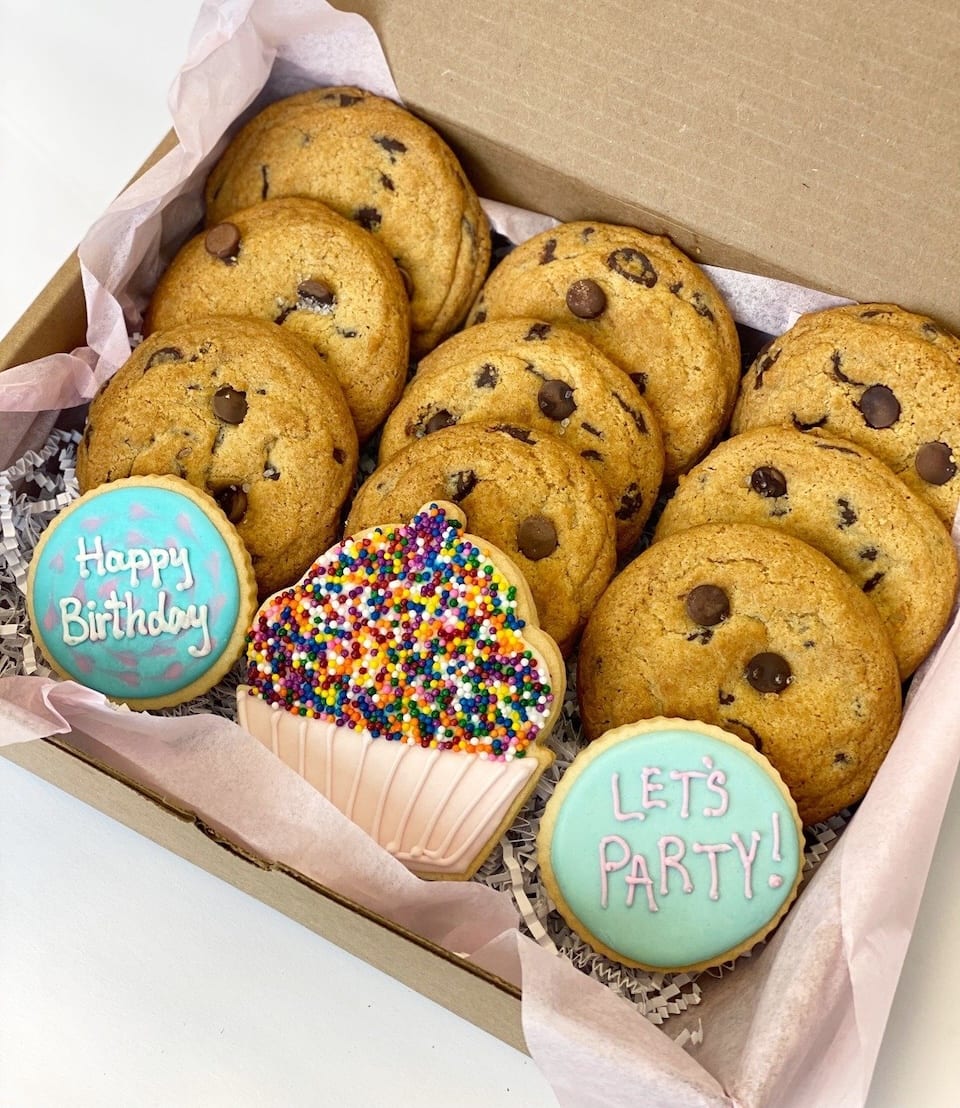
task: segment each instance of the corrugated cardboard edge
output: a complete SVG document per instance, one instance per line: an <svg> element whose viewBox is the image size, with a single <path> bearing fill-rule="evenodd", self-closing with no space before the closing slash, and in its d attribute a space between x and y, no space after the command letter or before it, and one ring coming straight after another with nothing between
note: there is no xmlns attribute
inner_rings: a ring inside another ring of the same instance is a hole
<svg viewBox="0 0 960 1108"><path fill-rule="evenodd" d="M82 755L57 738L2 747L0 755L168 850L280 912L353 955L517 1049L526 1052L521 1026L519 990L509 983L462 960L450 952L386 920L283 865L251 855L205 825L202 820L97 761Z"/></svg>
<svg viewBox="0 0 960 1108"><path fill-rule="evenodd" d="M56 353L71 351L86 344L86 309L78 258L75 250L0 342L0 371ZM177 144L177 137L171 129L134 175L134 181L153 166Z"/></svg>

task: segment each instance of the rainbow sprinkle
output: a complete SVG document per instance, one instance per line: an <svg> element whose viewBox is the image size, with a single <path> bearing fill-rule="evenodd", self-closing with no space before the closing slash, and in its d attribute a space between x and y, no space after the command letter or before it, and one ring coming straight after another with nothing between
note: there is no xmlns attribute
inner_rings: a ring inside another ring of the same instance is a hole
<svg viewBox="0 0 960 1108"><path fill-rule="evenodd" d="M325 720L378 737L444 750L457 750L500 761L521 757L540 731L553 700L547 667L523 639L524 621L516 614L516 591L476 545L463 537L461 524L432 504L406 525L378 529L357 541L349 538L320 557L299 584L275 595L262 607L247 638L247 682L252 694L300 716Z"/></svg>

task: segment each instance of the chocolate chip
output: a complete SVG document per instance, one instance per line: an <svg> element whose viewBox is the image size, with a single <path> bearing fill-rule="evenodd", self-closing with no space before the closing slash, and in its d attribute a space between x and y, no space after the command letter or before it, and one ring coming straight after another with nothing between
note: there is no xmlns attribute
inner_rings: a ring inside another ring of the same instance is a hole
<svg viewBox="0 0 960 1108"><path fill-rule="evenodd" d="M336 326L335 331L340 337L348 339L356 338L358 336L358 332L353 329L344 329Z"/></svg>
<svg viewBox="0 0 960 1108"><path fill-rule="evenodd" d="M794 428L802 432L805 432L813 429L820 428L826 425L828 417L825 415L814 421L804 422L800 420L794 412L791 417L791 421Z"/></svg>
<svg viewBox="0 0 960 1108"><path fill-rule="evenodd" d="M555 238L551 238L546 241L539 257L539 264L542 265L548 264L555 260L555 252L557 241Z"/></svg>
<svg viewBox="0 0 960 1108"><path fill-rule="evenodd" d="M261 165L261 177L262 181L261 186L261 200L265 200L268 198L269 188L268 166L264 164L265 165Z"/></svg>
<svg viewBox="0 0 960 1108"><path fill-rule="evenodd" d="M382 219L381 213L376 209L372 207L364 207L357 210L354 216L355 221L368 231L375 232L379 230Z"/></svg>
<svg viewBox="0 0 960 1108"><path fill-rule="evenodd" d="M592 449L588 449L580 452L582 457L586 459L601 462L603 461L603 455L597 451Z"/></svg>
<svg viewBox="0 0 960 1108"><path fill-rule="evenodd" d="M235 425L243 422L247 412L246 393L229 386L223 386L214 394L213 403L213 409L218 418L224 422Z"/></svg>
<svg viewBox="0 0 960 1108"><path fill-rule="evenodd" d="M394 192L395 190L395 186L393 180L386 174L381 172L379 178L381 186L389 191Z"/></svg>
<svg viewBox="0 0 960 1108"><path fill-rule="evenodd" d="M176 347L168 346L156 350L150 357L146 365L145 370L151 369L158 365L182 360L183 356L182 351Z"/></svg>
<svg viewBox="0 0 960 1108"><path fill-rule="evenodd" d="M748 735L740 737L750 742L758 752L762 752L763 748L762 739L755 729L745 722L741 720L732 718L727 718L726 723L743 729Z"/></svg>
<svg viewBox="0 0 960 1108"><path fill-rule="evenodd" d="M642 492L636 483L631 483L621 497L620 501L615 513L616 518L623 521L633 518L640 510L643 504Z"/></svg>
<svg viewBox="0 0 960 1108"><path fill-rule="evenodd" d="M599 438L603 438L603 432L587 422L583 422L581 426L584 431Z"/></svg>
<svg viewBox="0 0 960 1108"><path fill-rule="evenodd" d="M334 292L324 281L315 279L301 281L297 288L298 299L304 308L320 311L333 307L336 302L336 297Z"/></svg>
<svg viewBox="0 0 960 1108"><path fill-rule="evenodd" d="M204 240L205 249L210 254L222 260L229 261L235 261L238 254L241 242L241 235L237 226L229 222L224 222L216 225L207 231Z"/></svg>
<svg viewBox="0 0 960 1108"><path fill-rule="evenodd" d="M840 751L835 754L833 761L835 765L846 765L851 762L851 758L847 753Z"/></svg>
<svg viewBox="0 0 960 1108"><path fill-rule="evenodd" d="M539 389L537 399L540 410L547 418L559 422L568 418L576 410L577 406L573 398L573 388L563 380L553 379L544 382Z"/></svg>
<svg viewBox="0 0 960 1108"><path fill-rule="evenodd" d="M244 517L248 504L247 496L243 488L237 485L230 485L214 493L214 498L231 523L239 523Z"/></svg>
<svg viewBox="0 0 960 1108"><path fill-rule="evenodd" d="M607 304L607 297L601 286L595 281L589 278L585 278L573 282L569 287L566 294L566 304L571 313L578 318L585 319L594 319L600 316L605 311Z"/></svg>
<svg viewBox="0 0 960 1108"><path fill-rule="evenodd" d="M858 557L861 559L871 561L875 561L878 556L878 549L873 546L862 548L858 553Z"/></svg>
<svg viewBox="0 0 960 1108"><path fill-rule="evenodd" d="M424 434L431 434L442 429L453 425L457 423L457 418L444 408L431 416L424 425Z"/></svg>
<svg viewBox="0 0 960 1108"><path fill-rule="evenodd" d="M658 280L658 275L648 257L640 251L630 247L625 247L612 252L606 260L607 267L632 282L651 288L655 286Z"/></svg>
<svg viewBox="0 0 960 1108"><path fill-rule="evenodd" d="M788 662L781 655L771 652L762 652L751 658L746 667L745 676L749 684L760 693L782 693L792 681L792 672Z"/></svg>
<svg viewBox="0 0 960 1108"><path fill-rule="evenodd" d="M838 498L837 503L839 510L839 515L837 527L842 530L851 526L858 521L858 514L848 500L844 498Z"/></svg>
<svg viewBox="0 0 960 1108"><path fill-rule="evenodd" d="M735 702L735 694L725 692L722 690L718 690L718 702L723 705L729 705Z"/></svg>
<svg viewBox="0 0 960 1108"><path fill-rule="evenodd" d="M526 341L544 340L551 331L551 326L547 323L534 323L524 337Z"/></svg>
<svg viewBox="0 0 960 1108"><path fill-rule="evenodd" d="M751 489L764 497L775 498L786 495L787 491L787 481L782 472L771 466L762 466L755 469L751 475L750 482Z"/></svg>
<svg viewBox="0 0 960 1108"><path fill-rule="evenodd" d="M944 442L929 442L922 445L918 450L915 461L915 467L918 474L927 483L938 486L946 483L955 475L957 468L951 447Z"/></svg>
<svg viewBox="0 0 960 1108"><path fill-rule="evenodd" d="M896 423L900 416L901 410L900 404L892 390L884 385L872 385L862 394L858 407L867 425L875 429L885 429Z"/></svg>
<svg viewBox="0 0 960 1108"><path fill-rule="evenodd" d="M931 340L935 340L940 334L939 328L934 324L928 321L921 325L921 331L925 337Z"/></svg>
<svg viewBox="0 0 960 1108"><path fill-rule="evenodd" d="M632 381L633 381L641 395L645 393L648 379L647 374L642 372L637 372L629 374Z"/></svg>
<svg viewBox="0 0 960 1108"><path fill-rule="evenodd" d="M517 534L518 548L527 558L533 561L538 561L550 555L557 549L558 539L556 530L552 522L545 517L537 515L526 518L519 525Z"/></svg>
<svg viewBox="0 0 960 1108"><path fill-rule="evenodd" d="M496 367L490 363L484 363L480 368L475 378L475 386L478 388L495 388L499 380L499 373Z"/></svg>
<svg viewBox="0 0 960 1108"><path fill-rule="evenodd" d="M268 461L265 465L262 474L266 480L277 481L280 477L280 472L273 464Z"/></svg>
<svg viewBox="0 0 960 1108"><path fill-rule="evenodd" d="M360 102L364 98L361 96L345 93L339 93L339 103L340 107L350 107Z"/></svg>
<svg viewBox="0 0 960 1108"><path fill-rule="evenodd" d="M729 617L730 607L728 595L724 589L712 584L703 584L697 586L688 593L685 602L686 611L692 621L703 627L714 627Z"/></svg>
<svg viewBox="0 0 960 1108"><path fill-rule="evenodd" d="M341 447L333 447L333 459L339 464L343 464L346 460L347 454Z"/></svg>
<svg viewBox="0 0 960 1108"><path fill-rule="evenodd" d="M679 280L672 283L668 286L669 290L673 295L678 296L684 286L683 280Z"/></svg>
<svg viewBox="0 0 960 1108"><path fill-rule="evenodd" d="M487 313L485 309L481 309L474 315L473 322L474 325L481 324L487 321Z"/></svg>
<svg viewBox="0 0 960 1108"><path fill-rule="evenodd" d="M449 494L454 503L460 504L473 490L479 479L473 470L463 470L453 474L446 480L450 490Z"/></svg>
<svg viewBox="0 0 960 1108"><path fill-rule="evenodd" d="M395 155L407 152L407 147L402 141L386 136L373 136L373 141L385 151L389 155L391 163L395 164L397 159Z"/></svg>
<svg viewBox="0 0 960 1108"><path fill-rule="evenodd" d="M618 393L614 392L613 397L617 402L623 411L632 419L640 433L644 435L648 434L648 429L644 418L641 413L628 404Z"/></svg>
<svg viewBox="0 0 960 1108"><path fill-rule="evenodd" d="M703 294L699 290L692 295L690 302L699 316L709 319L711 322L715 321L715 317Z"/></svg>
<svg viewBox="0 0 960 1108"><path fill-rule="evenodd" d="M505 433L517 440L532 445L536 442L535 441L527 428L506 424L494 425L490 430Z"/></svg>
<svg viewBox="0 0 960 1108"><path fill-rule="evenodd" d="M778 360L781 352L779 347L772 355L765 353L759 364L756 377L754 381L754 389L756 390L761 388L763 384L763 376Z"/></svg>
<svg viewBox="0 0 960 1108"><path fill-rule="evenodd" d="M834 350L831 354L832 374L838 382L854 385L862 388L866 382L856 381L844 373L840 368L843 362L842 353L838 350Z"/></svg>
<svg viewBox="0 0 960 1108"><path fill-rule="evenodd" d="M874 590L879 584L885 576L884 572L880 571L872 576L861 586L863 592L868 593Z"/></svg>

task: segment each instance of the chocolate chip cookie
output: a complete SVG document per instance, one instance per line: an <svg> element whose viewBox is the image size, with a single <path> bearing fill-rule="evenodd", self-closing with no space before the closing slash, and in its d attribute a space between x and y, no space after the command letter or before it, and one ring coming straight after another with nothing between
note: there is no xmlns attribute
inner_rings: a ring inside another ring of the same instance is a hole
<svg viewBox="0 0 960 1108"><path fill-rule="evenodd" d="M613 573L616 557L614 511L607 492L591 466L561 440L520 426L466 424L442 429L416 441L381 465L359 489L347 521L346 534L353 534L386 519L406 522L429 500L447 500L458 504L467 517L467 529L505 552L516 563L529 584L543 629L568 653L590 611Z"/></svg>
<svg viewBox="0 0 960 1108"><path fill-rule="evenodd" d="M396 103L352 87L314 89L273 103L241 128L211 173L206 186L207 222L211 226L264 199L302 195L322 201L373 234L384 244L410 282L414 354L424 354L460 324L486 276L490 258L490 230L476 194L451 150L433 129Z"/></svg>
<svg viewBox="0 0 960 1108"><path fill-rule="evenodd" d="M816 823L861 798L868 787L899 727L900 681L896 659L876 608L854 581L823 554L798 539L774 529L746 524L704 524L666 537L649 548L615 578L599 602L583 634L578 665L578 687L583 725L590 739L628 722L663 715L704 721L730 730L759 749L779 771L795 800L804 823Z"/></svg>
<svg viewBox="0 0 960 1108"><path fill-rule="evenodd" d="M516 248L492 272L468 317L468 324L527 315L578 332L629 374L655 413L664 437L667 477L675 477L702 457L727 425L740 377L739 342L734 323L720 296L702 270L666 238L646 234L633 228L590 222L574 222L541 233Z"/></svg>
<svg viewBox="0 0 960 1108"><path fill-rule="evenodd" d="M657 523L656 540L706 522L751 523L776 527L818 548L848 574L877 607L894 647L902 679L912 673L932 648L949 618L957 585L957 558L950 538L930 504L909 490L882 462L844 440L772 426L745 432L719 445L683 478Z"/></svg>
<svg viewBox="0 0 960 1108"><path fill-rule="evenodd" d="M302 339L272 324L252 319L210 318L156 333L144 341L92 401L77 461L77 475L82 491L119 478L152 474L178 476L213 496L236 527L251 556L261 597L294 582L338 536L341 509L351 489L357 465L357 438L346 402L335 376Z"/></svg>
<svg viewBox="0 0 960 1108"><path fill-rule="evenodd" d="M888 304L848 305L804 316L757 358L744 380L731 425L734 433L769 424L787 424L799 430L820 430L857 442L883 461L915 492L929 500L948 527L952 525L960 495L960 340L929 319Z"/></svg>
<svg viewBox="0 0 960 1108"><path fill-rule="evenodd" d="M381 463L408 445L442 427L459 423L520 424L540 433L556 435L595 468L615 504L618 550L623 553L635 544L654 505L663 474L663 445L656 419L630 378L593 346L572 332L543 326L538 320L502 320L472 327L447 340L419 363L417 373L383 428L379 455Z"/></svg>
<svg viewBox="0 0 960 1108"><path fill-rule="evenodd" d="M247 316L269 320L308 341L340 381L362 442L383 420L401 393L408 365L409 335L409 305L401 276L389 253L376 238L316 200L277 198L241 211L190 240L177 254L159 282L146 317L146 333L167 329L194 318L215 315Z"/></svg>

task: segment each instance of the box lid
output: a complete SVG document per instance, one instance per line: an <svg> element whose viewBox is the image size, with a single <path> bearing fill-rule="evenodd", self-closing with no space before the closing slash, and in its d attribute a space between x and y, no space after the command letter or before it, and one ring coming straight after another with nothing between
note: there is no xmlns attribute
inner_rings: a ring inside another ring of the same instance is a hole
<svg viewBox="0 0 960 1108"><path fill-rule="evenodd" d="M629 222L667 233L697 259L783 277L862 300L890 301L930 314L960 331L960 127L960 83L955 78L960 50L960 25L955 0L934 0L913 8L887 0L837 0L829 5L770 0L686 4L559 0L537 5L498 0L337 0L337 6L361 12L375 26L406 104L436 124L452 141L481 193L564 218L583 217ZM526 166L531 160L556 172L552 186L535 188Z"/></svg>

